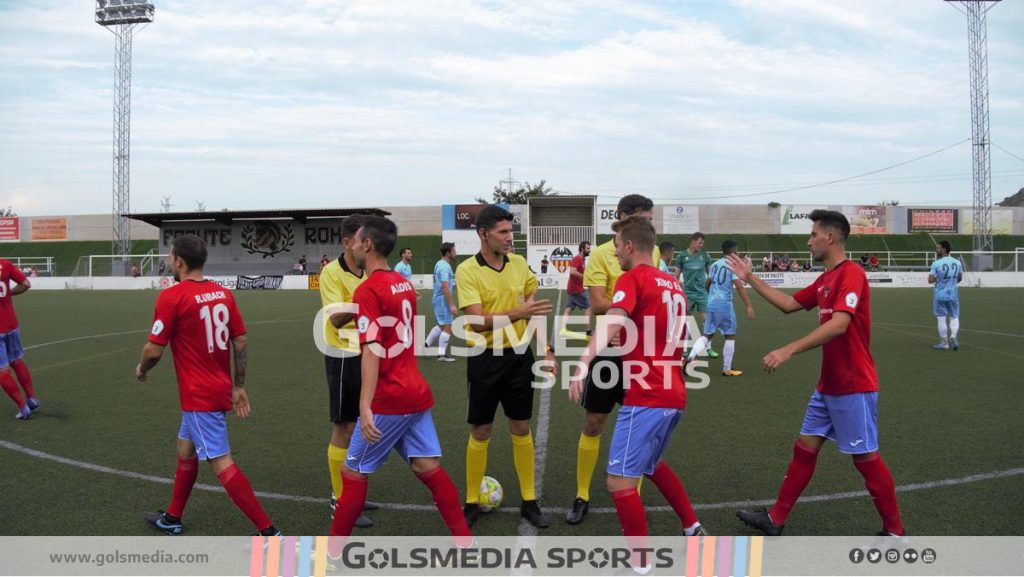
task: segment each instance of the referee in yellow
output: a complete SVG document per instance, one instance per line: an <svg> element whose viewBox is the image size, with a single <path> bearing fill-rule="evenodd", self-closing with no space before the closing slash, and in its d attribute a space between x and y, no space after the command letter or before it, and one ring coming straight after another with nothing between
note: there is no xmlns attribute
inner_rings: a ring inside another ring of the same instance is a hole
<svg viewBox="0 0 1024 577"><path fill-rule="evenodd" d="M581 523L589 511L590 487L600 450L601 436L606 421L616 404L621 404L624 395L621 358L617 356L597 356L590 365L583 391L575 391L570 394L582 397L580 401L586 411L586 419L583 431L579 439L577 461L577 495L571 508L565 515L566 522L572 526ZM596 317L604 314L610 309L615 285L622 271L615 254L614 238L593 249L585 269L583 283L589 292L592 313ZM617 219L621 221L633 215L641 215L649 220L653 220L653 202L645 196L635 194L622 197L617 206ZM656 244L653 250L652 261L656 263L660 261L660 251Z"/></svg>
<svg viewBox="0 0 1024 577"><path fill-rule="evenodd" d="M497 205L489 205L481 210L475 223L481 246L480 252L460 264L456 272L459 306L466 315L472 317L467 327L467 340L471 345L481 339L487 344L484 353L468 358L468 422L471 427L466 456L467 494L463 512L469 525L473 525L481 513L479 502L481 482L486 470L488 448L495 414L500 403L509 422L515 467L518 475L522 500L520 516L536 527L547 527L550 519L541 512L535 493L535 455L530 426L534 395L533 354L529 347L521 354L511 349L525 338L527 322L532 316L549 314L553 309L550 300L533 300L539 284L523 257L513 253L513 214Z"/></svg>

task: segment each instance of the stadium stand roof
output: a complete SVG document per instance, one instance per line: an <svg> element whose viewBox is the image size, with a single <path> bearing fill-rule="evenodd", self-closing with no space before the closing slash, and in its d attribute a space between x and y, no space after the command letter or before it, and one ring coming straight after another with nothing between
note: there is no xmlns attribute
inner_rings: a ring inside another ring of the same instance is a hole
<svg viewBox="0 0 1024 577"><path fill-rule="evenodd" d="M129 218L145 222L159 228L163 222L196 221L214 221L229 225L234 220L269 219L281 219L288 218L301 222L311 218L330 218L345 217L358 214L370 214L382 216L389 216L390 212L377 208L316 208L310 209L215 211L140 213L124 215Z"/></svg>

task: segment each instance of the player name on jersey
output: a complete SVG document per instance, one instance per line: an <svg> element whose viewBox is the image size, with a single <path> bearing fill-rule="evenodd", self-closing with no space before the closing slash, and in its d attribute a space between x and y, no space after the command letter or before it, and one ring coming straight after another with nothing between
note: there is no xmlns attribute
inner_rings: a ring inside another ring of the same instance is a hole
<svg viewBox="0 0 1024 577"><path fill-rule="evenodd" d="M194 295L194 298L197 304L201 304L217 300L222 300L226 298L225 291L213 291Z"/></svg>
<svg viewBox="0 0 1024 577"><path fill-rule="evenodd" d="M415 291L411 283L407 281L404 282L396 283L391 285L391 294L394 295L404 292L410 292Z"/></svg>

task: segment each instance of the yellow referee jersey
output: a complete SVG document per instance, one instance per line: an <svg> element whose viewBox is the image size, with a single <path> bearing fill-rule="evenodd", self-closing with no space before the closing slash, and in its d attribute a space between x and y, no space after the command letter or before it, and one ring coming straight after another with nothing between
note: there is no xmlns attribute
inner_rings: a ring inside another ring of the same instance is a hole
<svg viewBox="0 0 1024 577"><path fill-rule="evenodd" d="M506 255L501 270L495 269L488 265L479 252L472 258L466 260L457 267L456 274L459 307L463 309L471 305L480 304L485 314L496 314L509 311L521 305L537 291L538 285L536 278L523 257L514 254ZM502 329L503 348L509 348L520 343L524 336L528 320L520 320ZM495 349L493 331L477 332L467 325L467 339L471 347L481 336L485 340L487 348Z"/></svg>
<svg viewBox="0 0 1024 577"><path fill-rule="evenodd" d="M615 284L623 272L616 257L614 238L594 248L586 262L583 283L586 288L603 285L606 289L606 297L610 300L614 292ZM653 262L657 263L660 259L660 249L655 245L652 254Z"/></svg>
<svg viewBox="0 0 1024 577"><path fill-rule="evenodd" d="M348 267L343 258L339 258L332 261L321 270L319 278L319 289L323 306L340 302L351 303L354 292L363 281L366 275L356 275ZM325 316L325 335L327 343L331 346L345 349L355 352L359 351L358 337L354 320L348 323L340 330L341 336L330 323L329 319Z"/></svg>

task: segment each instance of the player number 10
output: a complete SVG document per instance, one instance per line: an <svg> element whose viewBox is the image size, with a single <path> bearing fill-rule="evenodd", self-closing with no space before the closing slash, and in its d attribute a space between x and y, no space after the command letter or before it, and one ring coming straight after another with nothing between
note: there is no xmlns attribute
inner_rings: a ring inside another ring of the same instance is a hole
<svg viewBox="0 0 1024 577"><path fill-rule="evenodd" d="M683 295L666 290L662 294L662 301L666 305L668 321L666 340L672 342L680 340L685 326L686 306Z"/></svg>
<svg viewBox="0 0 1024 577"><path fill-rule="evenodd" d="M229 330L227 325L229 317L228 307L222 303L215 305L212 309L212 313L209 305L203 306L200 310L200 319L204 321L208 348L208 352L213 353L215 349L215 346L221 350L227 350L229 338Z"/></svg>

